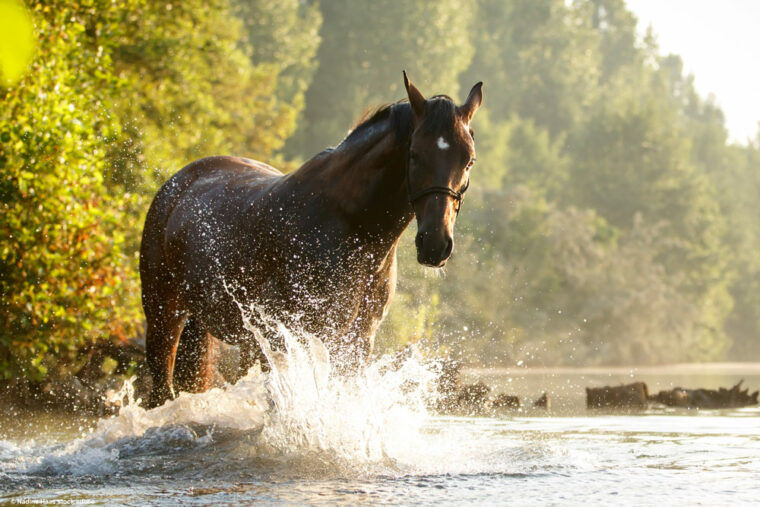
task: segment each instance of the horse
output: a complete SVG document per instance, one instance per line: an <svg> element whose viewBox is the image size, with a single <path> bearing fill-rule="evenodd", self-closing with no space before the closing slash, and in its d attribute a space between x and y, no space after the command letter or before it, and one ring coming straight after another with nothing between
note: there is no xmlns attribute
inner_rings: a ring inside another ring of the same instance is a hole
<svg viewBox="0 0 760 507"><path fill-rule="evenodd" d="M153 384L147 407L156 407L175 397L175 389L197 393L210 389L213 377L214 337L241 348L240 377L257 361L266 368L266 359L240 311L240 306L262 308L269 316L323 338L330 355L338 358L344 372L356 371L367 361L372 351L375 332L388 308L396 287L396 250L401 234L416 216L418 229L415 239L418 263L442 268L453 251L453 229L475 159L474 134L469 124L482 101L482 81L473 86L465 102L458 106L446 94L425 98L403 72L407 99L381 107L363 119L337 147L322 151L293 172L285 175L265 163L233 156L215 156L194 161L172 176L157 192L146 216L140 251L140 271L143 307L146 318L146 356ZM266 327L254 319L255 329Z"/></svg>

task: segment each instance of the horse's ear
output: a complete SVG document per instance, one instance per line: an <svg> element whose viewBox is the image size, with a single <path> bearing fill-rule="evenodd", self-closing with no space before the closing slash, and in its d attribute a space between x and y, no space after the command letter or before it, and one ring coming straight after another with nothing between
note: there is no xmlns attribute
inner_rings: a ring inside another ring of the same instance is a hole
<svg viewBox="0 0 760 507"><path fill-rule="evenodd" d="M425 98L422 94L409 80L404 69L403 73L405 86L411 107L414 114L415 124L417 124L421 119L424 113Z"/></svg>
<svg viewBox="0 0 760 507"><path fill-rule="evenodd" d="M465 103L461 106L459 108L460 113L466 118L466 122L468 124L482 103L483 96L482 87L483 83L478 81L471 90Z"/></svg>

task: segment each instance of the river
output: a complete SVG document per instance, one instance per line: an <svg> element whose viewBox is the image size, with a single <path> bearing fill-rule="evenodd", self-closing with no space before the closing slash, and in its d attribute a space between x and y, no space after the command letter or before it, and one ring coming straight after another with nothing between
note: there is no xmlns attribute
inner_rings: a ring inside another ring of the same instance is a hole
<svg viewBox="0 0 760 507"><path fill-rule="evenodd" d="M760 490L760 407L725 410L652 409L638 413L604 412L585 409L583 388L643 379L653 391L675 387L729 387L743 377L748 387L760 388L760 365L686 365L654 368L466 370L464 381L485 380L498 391L516 393L529 400L546 390L552 398L552 410L526 408L489 417L459 417L435 415L426 409L430 367L410 359L400 370L388 369L388 361L375 363L364 377L348 382L334 378L306 345L292 351L278 378L254 371L234 386L198 395L187 395L147 413L132 402L119 416L102 419L4 413L0 419L0 501L12 503L100 504L118 505L363 504L464 505L478 504L548 505L608 504L731 505L757 503Z"/></svg>

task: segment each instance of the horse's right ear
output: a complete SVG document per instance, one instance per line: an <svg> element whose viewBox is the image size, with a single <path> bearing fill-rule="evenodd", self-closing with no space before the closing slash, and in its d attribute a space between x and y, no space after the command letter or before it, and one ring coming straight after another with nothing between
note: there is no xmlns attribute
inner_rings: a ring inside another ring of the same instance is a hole
<svg viewBox="0 0 760 507"><path fill-rule="evenodd" d="M415 125L419 123L424 113L425 98L421 93L409 80L404 69L403 73L405 86L414 116Z"/></svg>
<svg viewBox="0 0 760 507"><path fill-rule="evenodd" d="M482 103L483 97L482 87L483 85L482 81L474 85L470 92L466 101L463 105L458 108L460 112L465 118L468 125L472 118Z"/></svg>

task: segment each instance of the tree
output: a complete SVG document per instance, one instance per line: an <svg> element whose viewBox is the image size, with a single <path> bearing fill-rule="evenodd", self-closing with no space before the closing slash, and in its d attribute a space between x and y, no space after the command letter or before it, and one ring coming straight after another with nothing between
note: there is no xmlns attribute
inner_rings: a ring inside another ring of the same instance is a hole
<svg viewBox="0 0 760 507"><path fill-rule="evenodd" d="M577 7L585 12L590 12L592 17L591 27L599 34L599 51L601 58L599 77L601 83L605 82L626 68L640 67L642 62L642 54L637 46L636 35L637 18L626 8L625 0L583 0L577 3Z"/></svg>
<svg viewBox="0 0 760 507"><path fill-rule="evenodd" d="M2 221L0 225L0 294L0 373L4 379L22 376L40 379L54 369L63 370L75 360L76 348L101 337L129 338L135 334L139 309L134 263L125 249L124 223L128 222L123 210L131 204L130 194L110 194L104 181L108 168L104 143L118 127L103 111L108 109L104 98L120 90L120 83L110 72L110 57L87 37L87 21L96 9L100 19L115 21L117 10L108 3L91 2L73 7L63 2L40 2L32 4L40 37L38 53L28 75L18 85L2 90L4 107L0 111L0 170L2 174Z"/></svg>
<svg viewBox="0 0 760 507"><path fill-rule="evenodd" d="M143 192L152 193L160 182L189 162L202 156L229 154L265 159L281 146L294 129L299 106L281 101L277 92L283 67L273 62L251 63L251 51L245 40L242 22L233 15L229 0L191 1L168 4L150 2L124 11L118 27L111 27L109 33L117 35L107 41L113 59L114 73L129 84L128 92L114 98L114 111L122 128L118 140L111 145L111 157L115 168L113 178L116 183L143 186ZM289 80L283 87L293 86Z"/></svg>
<svg viewBox="0 0 760 507"><path fill-rule="evenodd" d="M316 53L321 40L319 30L322 24L322 16L317 4L294 0L284 0L276 2L261 0L236 0L234 6L235 14L243 23L244 32L251 50L251 59L254 65L273 65L280 69L276 92L279 99L301 110L304 104L304 94L311 82L317 66Z"/></svg>
<svg viewBox="0 0 760 507"><path fill-rule="evenodd" d="M498 92L489 95L485 105L493 122L505 121L515 116L525 119L532 119L538 127L546 129L554 140L562 132L570 130L579 118L583 109L593 97L599 73L598 62L597 37L590 28L590 19L582 9L571 7L561 0L478 0L475 23L480 29L473 32L476 51L469 68L462 75L462 81L473 75L484 80L489 88Z"/></svg>
<svg viewBox="0 0 760 507"><path fill-rule="evenodd" d="M248 154L263 158L280 148L294 127L298 107L277 99L281 66L271 62L251 63L252 53L244 40L241 22L233 16L229 1L167 3L139 0L116 3L101 0L76 2L32 2L31 9L38 29L39 49L29 74L16 87L2 89L5 107L0 112L0 163L3 218L0 240L2 303L0 307L0 371L4 377L26 376L36 379L77 369L77 351L102 338L128 339L137 335L141 322L136 264L142 216L156 187L169 174L197 157L214 154Z"/></svg>
<svg viewBox="0 0 760 507"><path fill-rule="evenodd" d="M340 141L351 125L367 107L405 98L401 72L404 68L427 96L441 92L457 96L459 74L468 64L472 55L472 46L468 36L471 16L469 3L459 0L404 2L389 0L368 1L326 0L320 3L323 21L321 33L322 42L317 55L319 66L313 81L306 94L306 104L302 125L288 144L287 154L304 158ZM479 78L472 78L467 89Z"/></svg>

